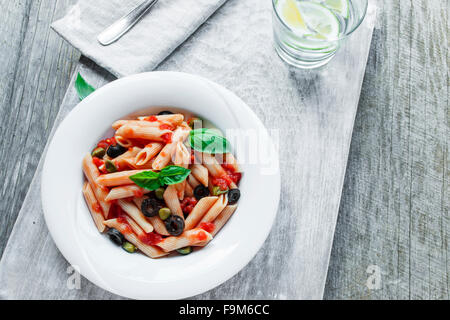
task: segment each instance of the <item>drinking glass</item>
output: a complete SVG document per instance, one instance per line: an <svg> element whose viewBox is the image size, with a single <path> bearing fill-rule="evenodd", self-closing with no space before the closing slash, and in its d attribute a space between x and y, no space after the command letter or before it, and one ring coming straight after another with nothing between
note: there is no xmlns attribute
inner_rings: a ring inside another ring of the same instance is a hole
<svg viewBox="0 0 450 320"><path fill-rule="evenodd" d="M296 67L307 69L317 68L326 64L334 57L342 42L360 26L367 12L368 0L272 0L273 8L273 27L275 48L279 56L287 63Z"/></svg>

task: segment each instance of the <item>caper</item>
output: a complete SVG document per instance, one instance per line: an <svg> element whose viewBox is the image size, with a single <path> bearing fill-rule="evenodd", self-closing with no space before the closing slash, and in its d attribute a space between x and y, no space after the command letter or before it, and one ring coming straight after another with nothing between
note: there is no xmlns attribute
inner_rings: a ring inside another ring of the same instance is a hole
<svg viewBox="0 0 450 320"><path fill-rule="evenodd" d="M218 186L214 186L216 187L213 187L212 193L214 196L218 196L220 195L228 192L228 189L224 190L223 190Z"/></svg>
<svg viewBox="0 0 450 320"><path fill-rule="evenodd" d="M171 212L169 208L164 207L164 208L159 209L159 216L162 220L166 220L171 214Z"/></svg>
<svg viewBox="0 0 450 320"><path fill-rule="evenodd" d="M177 252L183 255L186 255L191 253L192 251L192 247L190 246L186 247L178 249L177 248Z"/></svg>
<svg viewBox="0 0 450 320"><path fill-rule="evenodd" d="M106 161L105 159L105 167L107 171L108 172L110 173L118 171L117 170L117 168L113 161L107 159Z"/></svg>
<svg viewBox="0 0 450 320"><path fill-rule="evenodd" d="M97 148L93 150L91 154L93 156L91 157L103 158L103 157L106 153L105 149L100 147L97 147Z"/></svg>
<svg viewBox="0 0 450 320"><path fill-rule="evenodd" d="M125 241L122 245L122 248L129 253L134 253L136 251L136 247L132 244L128 242Z"/></svg>
<svg viewBox="0 0 450 320"><path fill-rule="evenodd" d="M165 191L165 189L163 188L159 188L155 190L155 195L157 199L163 200L163 195Z"/></svg>

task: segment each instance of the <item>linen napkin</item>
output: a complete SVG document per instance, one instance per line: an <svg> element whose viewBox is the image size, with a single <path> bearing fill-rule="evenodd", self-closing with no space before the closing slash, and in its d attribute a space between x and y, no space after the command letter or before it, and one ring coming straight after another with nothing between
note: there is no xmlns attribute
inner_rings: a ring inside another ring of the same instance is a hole
<svg viewBox="0 0 450 320"><path fill-rule="evenodd" d="M65 17L53 23L51 27L61 36L79 50L85 56L94 61L99 65L118 77L152 70L183 42L227 0L159 0L150 10L146 16L118 41L108 46L102 46L97 40L98 34L140 4L144 0L79 0L68 12Z"/></svg>

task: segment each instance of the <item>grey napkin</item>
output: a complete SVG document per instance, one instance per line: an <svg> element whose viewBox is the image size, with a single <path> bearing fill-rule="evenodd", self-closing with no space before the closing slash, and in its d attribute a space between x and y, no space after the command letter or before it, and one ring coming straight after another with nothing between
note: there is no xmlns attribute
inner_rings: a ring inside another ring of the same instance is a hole
<svg viewBox="0 0 450 320"><path fill-rule="evenodd" d="M98 34L142 2L144 0L80 0L69 11L66 16L52 24L52 28L60 35L89 58L113 74L118 77L146 71L151 71L182 43L213 13L227 0L159 0L145 17L118 41L108 46L101 46L96 39Z"/></svg>

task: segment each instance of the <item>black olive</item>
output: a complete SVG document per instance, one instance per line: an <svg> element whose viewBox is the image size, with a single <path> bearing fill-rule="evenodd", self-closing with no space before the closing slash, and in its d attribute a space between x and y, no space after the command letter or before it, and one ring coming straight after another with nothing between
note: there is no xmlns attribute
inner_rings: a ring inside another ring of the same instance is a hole
<svg viewBox="0 0 450 320"><path fill-rule="evenodd" d="M232 205L233 204L237 203L240 197L240 190L238 189L230 189L228 193L228 204Z"/></svg>
<svg viewBox="0 0 450 320"><path fill-rule="evenodd" d="M112 228L107 231L107 235L109 236L110 240L114 242L117 245L122 245L122 244L124 241L124 236L116 229Z"/></svg>
<svg viewBox="0 0 450 320"><path fill-rule="evenodd" d="M119 144L115 144L117 145L110 145L107 150L107 155L112 158L115 158L119 156L127 151L127 148L124 147Z"/></svg>
<svg viewBox="0 0 450 320"><path fill-rule="evenodd" d="M173 236L177 236L181 234L184 230L185 225L184 221L180 216L176 215L172 215L164 221L166 228L168 233Z"/></svg>
<svg viewBox="0 0 450 320"><path fill-rule="evenodd" d="M157 114L159 115L168 115L175 114L173 112L165 110L166 111L162 111Z"/></svg>
<svg viewBox="0 0 450 320"><path fill-rule="evenodd" d="M194 190L194 197L198 200L207 196L209 196L209 189L206 187L202 185L198 185Z"/></svg>
<svg viewBox="0 0 450 320"><path fill-rule="evenodd" d="M153 217L158 215L159 214L159 210L164 207L162 202L154 197L150 197L143 200L141 206L141 210L144 215L148 217Z"/></svg>

